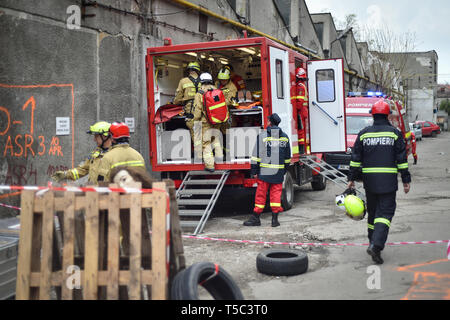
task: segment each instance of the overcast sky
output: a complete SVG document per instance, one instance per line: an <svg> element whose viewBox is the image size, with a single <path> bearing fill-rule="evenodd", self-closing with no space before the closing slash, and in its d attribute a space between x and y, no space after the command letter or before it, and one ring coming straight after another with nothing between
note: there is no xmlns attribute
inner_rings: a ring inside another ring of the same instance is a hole
<svg viewBox="0 0 450 320"><path fill-rule="evenodd" d="M397 34L403 34L407 32L415 33L417 45L414 51L426 51L435 50L438 55L438 83L450 83L450 1L446 0L435 0L427 2L415 0L328 0L305 0L310 13L315 13L330 12L334 18L343 21L346 15L351 14L357 14L358 23L362 25L367 24L371 26L375 26L386 25Z"/></svg>

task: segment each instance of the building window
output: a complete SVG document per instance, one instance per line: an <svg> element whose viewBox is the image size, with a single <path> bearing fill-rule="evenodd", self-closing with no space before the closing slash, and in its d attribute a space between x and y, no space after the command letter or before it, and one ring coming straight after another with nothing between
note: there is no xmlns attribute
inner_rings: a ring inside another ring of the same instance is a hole
<svg viewBox="0 0 450 320"><path fill-rule="evenodd" d="M324 25L321 21L321 23L314 23L314 27L316 31L318 37L321 45L323 48L323 33Z"/></svg>
<svg viewBox="0 0 450 320"><path fill-rule="evenodd" d="M199 32L203 33L207 33L208 16L205 15L201 13L199 13Z"/></svg>
<svg viewBox="0 0 450 320"><path fill-rule="evenodd" d="M275 60L276 66L276 78L277 94L277 98L280 99L284 99L283 80L283 63L281 60L277 59Z"/></svg>
<svg viewBox="0 0 450 320"><path fill-rule="evenodd" d="M316 70L316 94L318 102L331 102L335 101L335 79L334 70L330 69L324 70Z"/></svg>

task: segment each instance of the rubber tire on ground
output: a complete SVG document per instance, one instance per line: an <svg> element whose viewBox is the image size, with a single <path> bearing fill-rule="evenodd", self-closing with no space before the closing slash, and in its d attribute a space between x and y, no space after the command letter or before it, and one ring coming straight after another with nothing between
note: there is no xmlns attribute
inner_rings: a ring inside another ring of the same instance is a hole
<svg viewBox="0 0 450 320"><path fill-rule="evenodd" d="M437 135L437 132L435 131L434 130L431 134L431 135L434 139Z"/></svg>
<svg viewBox="0 0 450 320"><path fill-rule="evenodd" d="M211 277L215 272L216 268L215 264L208 262L198 262L183 270L176 275L173 281L171 289L171 300L199 300L198 285L210 277L212 278L202 284L202 285L211 295L215 300L242 300L244 299L241 291L232 278L225 270L219 267L219 272L213 277Z"/></svg>
<svg viewBox="0 0 450 320"><path fill-rule="evenodd" d="M312 189L316 191L321 191L326 189L326 178L322 175L318 174L320 175L313 176L313 180L311 183Z"/></svg>
<svg viewBox="0 0 450 320"><path fill-rule="evenodd" d="M266 249L259 253L256 259L256 264L258 272L269 275L278 276L289 276L302 274L306 272L308 268L308 257L306 253L300 250L290 249Z"/></svg>
<svg viewBox="0 0 450 320"><path fill-rule="evenodd" d="M284 177L282 193L281 200L281 204L284 211L290 210L292 208L294 201L294 181L290 172L288 171L287 171Z"/></svg>

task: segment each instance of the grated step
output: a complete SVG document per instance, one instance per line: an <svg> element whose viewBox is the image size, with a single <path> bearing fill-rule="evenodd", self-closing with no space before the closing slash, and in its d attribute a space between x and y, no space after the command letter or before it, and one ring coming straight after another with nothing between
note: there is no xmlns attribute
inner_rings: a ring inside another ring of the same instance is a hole
<svg viewBox="0 0 450 320"><path fill-rule="evenodd" d="M214 189L185 189L179 192L180 197L181 196L186 195L207 195L214 194L215 190L215 187Z"/></svg>
<svg viewBox="0 0 450 320"><path fill-rule="evenodd" d="M179 210L179 216L202 216L204 214L204 210Z"/></svg>
<svg viewBox="0 0 450 320"><path fill-rule="evenodd" d="M208 205L208 204L210 201L210 199L180 199L176 202L178 202L178 205L182 206L183 205Z"/></svg>
<svg viewBox="0 0 450 320"><path fill-rule="evenodd" d="M205 185L209 184L212 185L216 185L218 184L220 180L216 179L204 179L200 180L200 179L198 180L193 180L185 181L185 185Z"/></svg>

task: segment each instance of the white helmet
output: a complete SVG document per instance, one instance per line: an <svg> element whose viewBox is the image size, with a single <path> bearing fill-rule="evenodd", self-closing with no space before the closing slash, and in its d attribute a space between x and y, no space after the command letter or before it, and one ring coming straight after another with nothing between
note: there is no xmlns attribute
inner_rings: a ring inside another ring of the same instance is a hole
<svg viewBox="0 0 450 320"><path fill-rule="evenodd" d="M200 75L200 82L202 83L206 83L211 82L212 84L213 80L211 74L210 74L206 72Z"/></svg>

